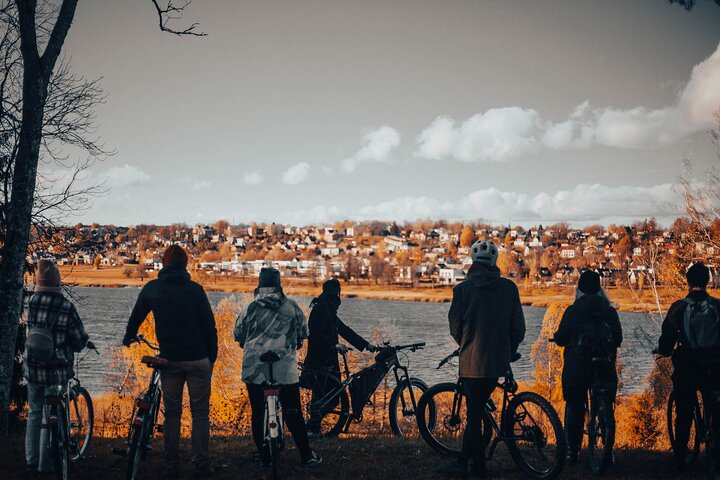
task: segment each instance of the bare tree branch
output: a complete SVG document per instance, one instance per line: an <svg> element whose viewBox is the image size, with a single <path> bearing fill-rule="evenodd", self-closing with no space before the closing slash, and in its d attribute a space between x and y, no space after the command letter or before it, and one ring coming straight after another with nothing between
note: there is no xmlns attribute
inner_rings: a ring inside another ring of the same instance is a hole
<svg viewBox="0 0 720 480"><path fill-rule="evenodd" d="M151 0L156 10L158 17L159 30L181 36L189 35L190 36L206 36L206 33L194 30L198 27L198 23L194 23L182 30L177 30L168 26L170 22L182 19L185 8L191 4L191 0L187 0L180 6L174 4L172 0L168 0L162 8L157 0Z"/></svg>

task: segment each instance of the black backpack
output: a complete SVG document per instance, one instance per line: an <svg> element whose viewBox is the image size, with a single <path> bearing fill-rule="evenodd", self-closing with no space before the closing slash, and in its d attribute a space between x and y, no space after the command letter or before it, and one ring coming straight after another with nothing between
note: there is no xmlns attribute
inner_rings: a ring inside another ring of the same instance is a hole
<svg viewBox="0 0 720 480"><path fill-rule="evenodd" d="M611 360L613 354L615 349L615 341L612 328L602 317L601 313L595 313L589 316L585 316L576 337L575 346L583 359L602 359Z"/></svg>
<svg viewBox="0 0 720 480"><path fill-rule="evenodd" d="M687 342L687 346L693 349L706 349L720 346L720 315L714 302L709 297L700 301L695 301L689 298L682 299L687 305L684 313L683 324L683 329Z"/></svg>

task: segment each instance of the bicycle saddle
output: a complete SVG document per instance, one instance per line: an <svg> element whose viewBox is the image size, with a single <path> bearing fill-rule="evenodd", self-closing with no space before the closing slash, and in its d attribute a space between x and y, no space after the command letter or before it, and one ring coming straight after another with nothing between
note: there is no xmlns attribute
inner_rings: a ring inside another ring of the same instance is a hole
<svg viewBox="0 0 720 480"><path fill-rule="evenodd" d="M145 364L149 367L159 369L169 366L170 362L166 359L150 355L146 355L141 358L141 362Z"/></svg>
<svg viewBox="0 0 720 480"><path fill-rule="evenodd" d="M260 356L260 361L264 363L272 363L277 362L280 358L278 354L272 351L267 351Z"/></svg>

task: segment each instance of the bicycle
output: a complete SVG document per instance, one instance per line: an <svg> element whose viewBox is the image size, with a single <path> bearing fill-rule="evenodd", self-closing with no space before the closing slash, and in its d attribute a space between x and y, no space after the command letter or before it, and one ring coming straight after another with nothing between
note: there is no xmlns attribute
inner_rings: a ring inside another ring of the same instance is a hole
<svg viewBox="0 0 720 480"><path fill-rule="evenodd" d="M398 357L398 352L405 351L414 352L425 347L425 342L395 346L385 343L375 357L375 363L353 374L350 373L346 352L350 349L339 343L337 350L343 359L345 381L341 381L338 375L333 373L332 367L315 367L306 369L301 366L302 372L300 384L306 398L311 398L307 402L306 421L316 418L322 418L317 435L332 436L348 432L352 422L358 423L362 421L362 412L372 395L390 370L395 374L396 386L391 395L389 405L389 423L394 434L400 436L411 434L416 428L415 412L417 411L417 400L428 388L427 384L418 378L410 377L408 370L409 362L403 364ZM313 390L321 392L322 398L311 399Z"/></svg>
<svg viewBox="0 0 720 480"><path fill-rule="evenodd" d="M517 393L518 387L511 369L497 386L503 391L502 407L499 413L500 422L495 420L496 405L492 398L488 399L482 411L482 433L484 445L489 445L486 459L491 460L500 441L506 444L513 460L527 475L540 480L552 479L560 473L564 465L567 447L562 425L557 413L549 402L541 396L532 392ZM454 383L440 383L429 388L421 397L418 403L417 423L422 437L433 450L444 455L456 457L462 457L462 442L466 421L466 391L460 378ZM440 362L437 369L441 368L460 354L458 349ZM519 360L521 354L516 354L511 361Z"/></svg>
<svg viewBox="0 0 720 480"><path fill-rule="evenodd" d="M75 374L64 386L55 386L54 391L44 397L44 417L47 421L46 427L49 431L49 441L52 453L56 477L60 480L65 480L69 479L70 462L78 461L84 457L91 442L94 420L94 412L89 392L80 385L80 381ZM76 358L75 365L75 372L77 372L81 363L91 350L99 354L93 342L87 342L86 347L88 351L81 357Z"/></svg>
<svg viewBox="0 0 720 480"><path fill-rule="evenodd" d="M273 363L277 362L280 358L277 353L271 351L267 351L260 356L260 361L267 364L269 368L269 382L263 392L265 405L264 408L264 421L263 446L269 450L274 480L278 479L279 457L279 452L284 448L284 426L280 401L280 387L276 385L273 372Z"/></svg>
<svg viewBox="0 0 720 480"><path fill-rule="evenodd" d="M588 462L593 473L600 476L612 462L612 457L615 435L615 422L612 396L614 385L602 379L602 369L613 368L612 360L609 355L600 355L591 357L593 377L589 390L588 420L586 429L588 438ZM549 342L554 343L555 339L550 338Z"/></svg>
<svg viewBox="0 0 720 480"><path fill-rule="evenodd" d="M162 425L158 425L157 421L161 407L162 392L160 382L160 371L169 365L169 361L156 355L146 355L141 358L141 362L153 370L148 388L137 397L135 403L128 434L127 451L115 452L128 458L128 463L126 474L126 480L136 480L140 464L150 447L150 443L154 435L155 431L162 432ZM137 335L130 344L135 343L143 343L155 352L159 352L160 348L147 340L141 335Z"/></svg>

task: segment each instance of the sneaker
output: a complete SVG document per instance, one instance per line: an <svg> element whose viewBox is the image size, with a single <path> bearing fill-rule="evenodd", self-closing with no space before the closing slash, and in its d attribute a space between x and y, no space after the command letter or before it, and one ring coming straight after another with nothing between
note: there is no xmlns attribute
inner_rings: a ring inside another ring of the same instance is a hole
<svg viewBox="0 0 720 480"><path fill-rule="evenodd" d="M323 460L322 457L313 451L310 458L309 459L302 462L301 465L303 467L314 467L321 464Z"/></svg>

